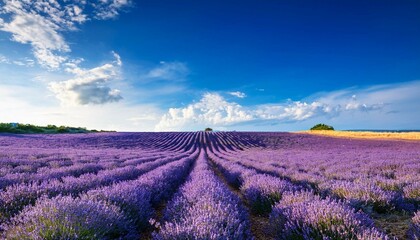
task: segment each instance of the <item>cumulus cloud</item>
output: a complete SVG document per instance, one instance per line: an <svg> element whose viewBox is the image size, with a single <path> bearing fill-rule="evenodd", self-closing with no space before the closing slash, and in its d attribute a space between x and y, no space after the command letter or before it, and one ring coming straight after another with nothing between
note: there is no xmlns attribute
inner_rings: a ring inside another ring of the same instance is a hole
<svg viewBox="0 0 420 240"><path fill-rule="evenodd" d="M240 105L236 103L226 101L223 97L216 93L206 93L199 102L193 103L184 108L170 108L157 125L155 129L159 131L168 130L177 130L184 129L187 125L191 127L209 124L215 126L220 126L229 125L240 122L252 120L253 116L249 112Z"/></svg>
<svg viewBox="0 0 420 240"><path fill-rule="evenodd" d="M180 130L188 130L201 129L207 126L211 126L215 128L224 129L237 125L252 125L268 123L270 124L291 123L296 123L320 118L327 119L335 119L344 114L349 118L348 114L362 114L376 113L375 122L378 114L384 118L391 112L403 112L420 115L418 111L413 113L413 108L407 109L407 106L413 105L413 102L419 102L418 92L420 92L420 81L416 81L400 84L382 85L359 89L348 89L324 93L319 93L299 101L294 101L290 100L280 103L243 106L235 102L226 100L219 93L205 93L198 102L192 103L182 108L170 108L167 113L163 115L160 121L155 128L157 131ZM358 115L361 119L363 116Z"/></svg>
<svg viewBox="0 0 420 240"><path fill-rule="evenodd" d="M112 52L115 61L95 68L85 69L78 67L85 60L81 58L70 58L69 54L71 50L63 35L67 31L74 31L81 24L92 19L106 19L115 17L122 8L129 5L131 1L123 0L99 0L93 1L75 0L71 1L43 0L15 0L11 1L4 1L4 5L0 7L0 30L11 33L11 40L23 44L29 44L32 48L32 52L38 64L50 70L61 70L64 66L64 71L74 75L70 80L49 83L49 89L65 104L102 104L122 100L119 90L112 88L111 83L119 77L119 69L122 65L121 57L116 52ZM33 66L35 61L29 58L12 60L0 55L0 63L13 64L23 66Z"/></svg>
<svg viewBox="0 0 420 240"><path fill-rule="evenodd" d="M235 92L228 92L228 94L229 94L236 97L241 98L245 98L246 96L246 94L242 92L238 91L233 91Z"/></svg>
<svg viewBox="0 0 420 240"><path fill-rule="evenodd" d="M298 101L278 104L274 104L258 105L246 107L239 105L238 103L226 101L222 96L216 93L206 93L199 102L191 104L184 108L170 108L157 125L155 129L159 131L170 130L185 130L191 127L196 127L209 125L219 128L249 122L274 120L286 122L287 121L301 121L321 115L326 115L335 116L341 109L341 107L315 101L310 103Z"/></svg>
<svg viewBox="0 0 420 240"><path fill-rule="evenodd" d="M96 14L94 17L100 19L106 19L118 15L118 11L130 2L126 0L116 0L78 1L68 1L60 2L56 0L14 0L12 1L3 1L6 3L0 9L0 30L11 33L12 37L11 40L24 44L30 44L34 55L39 64L44 67L50 69L58 69L62 64L68 60L68 54L71 50L62 33L66 31L71 31L76 30L78 25L90 20L84 9L88 7L93 7ZM107 14L107 18L104 14Z"/></svg>
<svg viewBox="0 0 420 240"><path fill-rule="evenodd" d="M118 89L112 89L109 84L113 81L119 78L119 67L122 64L121 59L117 53L112 52L116 59L114 62L90 69L83 69L78 67L76 62L67 64L66 71L76 74L74 78L60 82L53 82L48 85L50 89L56 96L59 100L66 104L71 105L101 104L120 101L122 97Z"/></svg>

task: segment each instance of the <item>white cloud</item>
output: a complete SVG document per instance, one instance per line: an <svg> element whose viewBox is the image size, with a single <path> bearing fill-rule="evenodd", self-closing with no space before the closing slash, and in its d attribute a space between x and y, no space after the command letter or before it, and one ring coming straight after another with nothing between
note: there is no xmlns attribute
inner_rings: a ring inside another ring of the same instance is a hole
<svg viewBox="0 0 420 240"><path fill-rule="evenodd" d="M293 124L301 122L319 119L346 122L351 126L351 122L347 121L354 115L357 115L361 125L367 125L370 120L374 126L378 127L378 118L386 124L386 120L395 118L388 113L397 112L401 113L400 117L414 115L420 118L420 100L418 94L420 91L420 81L406 83L375 86L362 89L349 89L325 93L321 93L300 101L289 101L282 103L247 106L242 106L234 102L228 102L223 97L216 93L208 93L203 95L202 99L198 102L190 104L183 108L170 108L167 113L163 115L160 121L154 128L159 131L178 130L195 130L210 126L217 129L222 129L232 128L238 124L251 126L269 124ZM408 122L411 120L407 117L404 121ZM409 107L414 105L417 107Z"/></svg>
<svg viewBox="0 0 420 240"><path fill-rule="evenodd" d="M4 63L9 64L10 62L10 60L6 57L2 55L0 55L0 63Z"/></svg>
<svg viewBox="0 0 420 240"><path fill-rule="evenodd" d="M246 96L246 94L242 92L238 91L233 91L235 92L228 92L228 94L229 94L236 97L241 98L245 98Z"/></svg>
<svg viewBox="0 0 420 240"><path fill-rule="evenodd" d="M81 24L93 18L103 19L118 15L118 11L129 5L131 1L121 0L106 0L86 1L82 0L68 1L46 0L14 0L5 2L4 6L0 6L0 30L11 33L11 40L20 43L30 45L34 56L38 64L50 70L61 70L64 66L64 71L74 75L69 80L58 82L51 82L48 87L62 103L73 105L102 104L122 100L119 90L112 87L112 82L120 77L121 58L116 52L112 52L116 61L90 69L85 69L78 67L85 59L69 57L71 50L63 35L67 31L74 31ZM34 66L34 60L28 58L11 60L1 55L0 63L14 64L21 66ZM91 8L93 14L90 18L86 13L85 8ZM94 14L107 13L109 17L99 17Z"/></svg>
<svg viewBox="0 0 420 240"><path fill-rule="evenodd" d="M315 117L322 115L335 116L341 111L341 106L326 103L322 103L317 101L312 102L292 101L287 101L289 102L278 104L274 104L260 105L255 107L255 113L256 119L263 120L295 121L300 121Z"/></svg>
<svg viewBox="0 0 420 240"><path fill-rule="evenodd" d="M25 63L21 61L13 61L14 64L21 66L25 66Z"/></svg>
<svg viewBox="0 0 420 240"><path fill-rule="evenodd" d="M100 0L95 3L92 3L96 10L95 11L95 18L100 19L110 19L114 18L118 16L120 11L125 8L131 6L132 2L133 1L127 0Z"/></svg>
<svg viewBox="0 0 420 240"><path fill-rule="evenodd" d="M119 66L122 66L122 61L120 55L118 54L114 51L111 52L115 59L115 63Z"/></svg>
<svg viewBox="0 0 420 240"><path fill-rule="evenodd" d="M273 120L286 122L287 121L300 121L321 115L328 115L333 116L339 113L340 107L314 101L310 103L298 101L279 104L273 104L257 105L246 107L240 105L234 102L228 102L220 95L216 93L206 93L199 102L190 104L184 108L170 108L167 114L165 114L157 125L156 130L166 131L167 130L186 130L192 128L196 128L200 129L206 126L211 126L219 128L249 122L264 121Z"/></svg>
<svg viewBox="0 0 420 240"><path fill-rule="evenodd" d="M34 60L29 58L17 59L11 59L3 55L0 55L0 65L1 63L6 64L12 64L20 66L33 67L34 65Z"/></svg>
<svg viewBox="0 0 420 240"><path fill-rule="evenodd" d="M25 66L33 67L35 65L35 61L34 60L29 58L25 58L24 60Z"/></svg>
<svg viewBox="0 0 420 240"><path fill-rule="evenodd" d="M65 7L65 10L68 16L69 16L70 22L75 22L80 24L88 20L88 19L87 15L83 13L83 9L79 6L75 5L69 5Z"/></svg>
<svg viewBox="0 0 420 240"><path fill-rule="evenodd" d="M62 63L66 61L67 57L55 54L55 53L48 49L42 48L35 48L34 51L34 55L40 65L47 68L52 69L58 69Z"/></svg>
<svg viewBox="0 0 420 240"><path fill-rule="evenodd" d="M143 77L142 76L143 80L150 80L157 81L155 80L177 81L183 81L188 75L190 71L186 65L186 64L179 62L166 62L162 61L159 66L156 67L152 69Z"/></svg>
<svg viewBox="0 0 420 240"><path fill-rule="evenodd" d="M34 55L39 64L44 67L50 69L59 69L61 65L69 59L68 55L71 50L62 33L68 31L72 31L77 30L77 26L91 19L83 10L87 7L94 7L93 11L96 12L95 18L104 19L115 17L122 8L129 5L131 1L125 0L70 1L59 2L55 0L15 0L11 1L5 1L5 5L0 8L0 23L0 30L11 33L12 37L11 40L24 44L30 44ZM10 21L5 20L7 16Z"/></svg>
<svg viewBox="0 0 420 240"><path fill-rule="evenodd" d="M367 111L380 109L382 108L384 104L382 103L374 104L369 106L365 104L363 104L357 101L356 96L357 95L353 95L351 101L345 105L345 109L348 110L356 110Z"/></svg>
<svg viewBox="0 0 420 240"><path fill-rule="evenodd" d="M109 84L113 81L119 79L119 67L122 64L120 56L116 53L112 52L116 60L112 63L105 64L101 66L90 69L82 69L77 66L77 61L72 63L67 64L66 71L75 74L75 78L60 82L53 82L48 85L50 89L60 101L68 105L102 104L107 103L120 101L122 97L118 89L112 89Z"/></svg>
<svg viewBox="0 0 420 240"><path fill-rule="evenodd" d="M78 69L80 64L85 61L84 60L83 58L78 58L76 59L72 59L63 64L65 66L65 70L66 72L70 72L70 74L73 70L74 69Z"/></svg>
<svg viewBox="0 0 420 240"><path fill-rule="evenodd" d="M60 56L58 52L69 52L70 48L59 31L68 29L73 26L70 21L66 18L65 12L61 11L60 5L54 1L7 1L3 8L3 12L11 15L11 22L4 22L0 26L0 30L12 33L12 40L24 44L31 44L33 51L35 57L41 65L49 68L56 69L66 60L66 56Z"/></svg>
<svg viewBox="0 0 420 240"><path fill-rule="evenodd" d="M219 126L229 125L240 122L252 120L253 116L241 106L233 102L227 102L221 95L214 93L206 93L199 102L191 104L184 108L170 108L166 114L162 117L160 122L156 125L155 129L158 131L179 130L184 130L186 127L192 129L198 126L206 125Z"/></svg>

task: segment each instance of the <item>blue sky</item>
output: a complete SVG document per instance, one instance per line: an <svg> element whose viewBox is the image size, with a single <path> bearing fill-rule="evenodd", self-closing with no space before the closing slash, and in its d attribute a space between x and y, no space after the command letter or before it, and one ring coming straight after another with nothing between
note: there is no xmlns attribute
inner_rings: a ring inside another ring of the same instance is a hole
<svg viewBox="0 0 420 240"><path fill-rule="evenodd" d="M420 1L162 1L98 0L94 1L74 0L14 0L0 2L0 122L14 122L82 126L90 128L133 131L200 130L207 126L223 130L291 131L307 129L319 122L328 123L339 129L420 129Z"/></svg>

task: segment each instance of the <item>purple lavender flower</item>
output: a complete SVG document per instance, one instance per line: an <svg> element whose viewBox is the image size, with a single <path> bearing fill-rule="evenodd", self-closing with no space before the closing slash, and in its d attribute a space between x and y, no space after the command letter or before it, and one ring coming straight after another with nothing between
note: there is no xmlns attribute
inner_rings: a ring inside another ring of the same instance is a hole
<svg viewBox="0 0 420 240"><path fill-rule="evenodd" d="M164 215L165 220L162 224L159 232L154 232L153 239L252 239L249 230L249 224L245 211L239 202L239 199L224 186L208 168L204 152L202 152L197 160L196 165L188 180L175 195L173 199L169 202Z"/></svg>
<svg viewBox="0 0 420 240"><path fill-rule="evenodd" d="M382 239L387 237L370 224L367 217L352 208L361 209L366 212L404 209L410 212L418 211L419 203L420 142L343 139L290 133L202 132L170 132L166 133L115 133L47 135L0 135L0 234L6 234L13 239L13 230L17 233L32 223L36 226L40 225L41 214L26 222L18 220L35 211L39 212L43 202L56 201L62 212L71 211L62 206L65 202L80 202L80 209L96 204L97 212L108 212L103 216L93 210L89 213L104 219L94 219L99 222L116 216L130 228L141 234L149 227L149 218L154 216L154 208L172 198L168 205L163 218L153 221L162 224L159 232L155 232L154 238L237 239L251 238L248 219L240 201L220 180L210 167L203 153L197 160L200 150L206 149L209 159L230 185L240 190L250 210L259 213L268 213L272 207L272 223L276 223L274 229L280 232L278 238L295 237L299 239L321 238ZM410 236L418 238L418 212L413 219ZM97 238L123 238L130 235L130 230L114 230L122 232L110 237L92 237ZM45 211L45 216L53 216L61 222L68 223L49 211ZM114 213L103 210L103 206L115 209ZM92 231L102 235L100 228L93 227ZM186 183L185 181L195 161L195 166ZM84 217L71 221L84 222ZM57 200L59 195L69 197L60 197L67 200ZM303 216L313 216L306 221Z"/></svg>
<svg viewBox="0 0 420 240"><path fill-rule="evenodd" d="M404 193L404 198L411 202L416 202L414 203L420 204L420 182L415 182L404 187L403 191Z"/></svg>
<svg viewBox="0 0 420 240"><path fill-rule="evenodd" d="M4 226L4 237L8 239L111 239L120 238L128 239L138 237L134 227L124 216L118 207L109 204L105 202L95 201L85 198L81 198L63 197L59 196L52 199L42 198L37 201L36 205L25 208L20 214L12 219L10 224Z"/></svg>
<svg viewBox="0 0 420 240"><path fill-rule="evenodd" d="M282 197L283 192L296 190L299 188L288 181L279 179L279 178L264 174L257 174L250 176L246 177L242 186L241 185L241 190L243 193L245 198L249 203L253 211L260 214L269 213L271 210L272 205L279 201Z"/></svg>
<svg viewBox="0 0 420 240"><path fill-rule="evenodd" d="M353 206L358 207L362 207L368 211L367 207L371 207L375 210L379 212L384 212L395 208L396 194L392 192L383 190L373 184L366 182L335 181L331 181L324 184L321 188L325 189L332 194L340 198L348 200Z"/></svg>
<svg viewBox="0 0 420 240"><path fill-rule="evenodd" d="M309 192L303 192L301 193L293 193L286 197L286 193L283 199L277 204L270 215L270 221L274 232L276 233L277 239L387 239L387 236L379 231L373 226L373 222L365 213L355 212L354 209L342 202L330 199L321 199L317 197L311 197ZM292 199L296 197L296 202Z"/></svg>

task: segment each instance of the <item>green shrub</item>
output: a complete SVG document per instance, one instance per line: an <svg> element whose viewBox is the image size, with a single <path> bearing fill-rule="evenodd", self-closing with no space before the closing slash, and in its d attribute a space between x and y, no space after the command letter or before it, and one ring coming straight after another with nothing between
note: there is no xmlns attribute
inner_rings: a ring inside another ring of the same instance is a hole
<svg viewBox="0 0 420 240"><path fill-rule="evenodd" d="M317 124L310 129L311 130L333 130L335 129L331 126L324 124Z"/></svg>

